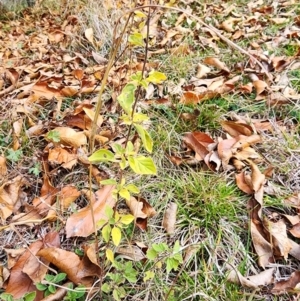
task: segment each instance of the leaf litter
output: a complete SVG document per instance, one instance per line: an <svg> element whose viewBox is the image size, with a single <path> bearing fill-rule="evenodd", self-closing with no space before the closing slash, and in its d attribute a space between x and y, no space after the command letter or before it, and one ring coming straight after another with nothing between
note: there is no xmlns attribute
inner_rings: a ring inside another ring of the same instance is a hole
<svg viewBox="0 0 300 301"><path fill-rule="evenodd" d="M36 238L8 269L1 267L3 281L1 285L16 298L36 289L34 283L41 281L48 270L49 263L67 274L72 282L92 286L94 279L101 276L101 269L93 256L95 252L94 245L84 246L84 257L80 257L70 250L62 249L59 242L62 234L69 239L73 237L87 237L95 232L93 221L106 220L105 207L115 208L115 202L111 196L112 186L99 187L99 177L108 178L106 172L93 166L93 175L97 179L93 192L87 189L87 147L91 133L91 123L94 118L94 99L105 70L106 58L99 57L95 52L87 58L79 52L63 50L73 44L69 36L79 31L78 17L70 15L63 22L54 25L51 16L35 20L30 12L26 12L23 19L13 21L9 24L15 42L23 43L24 47L16 49L12 46L12 36L7 34L5 27L1 26L1 65L0 94L7 109L5 119L12 120L11 129L12 141L5 144L15 152L23 148L24 132L32 140L33 156L37 162L42 161L39 171L39 189L35 193L30 182L32 175L15 176L13 170L20 168L9 157L2 154L0 158L0 173L3 178L0 189L1 224L12 228L20 225L33 228L38 224L51 229L43 219L63 221L61 234L50 232L40 240ZM221 34L237 43L245 39L254 39L247 50L249 57L234 65L224 62L218 44L220 39L216 33L208 28L201 30L198 22L192 31L187 25L193 22L189 14L178 13L176 22L173 28L167 25L168 14L157 13L157 20L161 17L161 22L151 22L150 29L151 58L165 51L175 55L190 54L193 46L183 43L185 35L190 34L205 48L209 48L215 53L199 59L195 68L195 74L171 91L171 82L159 99L150 99L160 89L159 85L153 87L145 101L150 106L158 102L171 102L173 109L177 104L170 100L176 98L179 104L197 106L208 100L235 95L242 97L252 96L253 102L264 101L266 106L275 108L287 104L297 105L300 91L292 86L285 70L296 70L299 62L299 50L288 56L277 56L273 50L279 47L299 47L298 39L300 32L299 16L294 15L292 1L268 6L259 1L250 1L247 6L245 15L225 4L205 4L205 14L208 19L218 12L223 19L217 26ZM264 204L268 182L275 181L275 176L268 178L262 171L266 162L266 140L272 135L276 136L276 129L281 131L294 130L292 125L286 130L284 120L269 121L236 114L220 121L221 134L195 130L181 134L186 157L182 157L180 153L166 154L171 161L180 168L186 164L201 165L204 170L234 175L238 187L248 195L248 210L250 218L250 230L253 247L257 255L257 265L265 270L255 275L245 277L239 273L235 267L227 267L229 271L228 280L253 289L268 285L274 285L270 292L275 295L293 291L299 283L299 271L294 271L287 279L276 281L274 264L280 260L288 260L290 255L300 261L300 247L295 238L299 238L299 189L282 201L285 206L292 209L289 215L273 208L272 214L265 214L267 208ZM138 61L117 63L110 72L109 88L113 88L115 95L108 97L102 115L98 117L96 142L109 148L109 142L122 136L122 126L108 116L118 111L114 103L122 85L126 85L131 72L141 70L142 62ZM147 230L148 220L156 214L155 208L142 196L127 201L128 210L134 215L136 226L143 231ZM162 225L169 235L175 232L177 203L170 203L166 210ZM132 260L141 260L145 258L140 246L123 247L116 251ZM86 174L80 181L85 187L80 189L74 186L78 178L71 178L67 184L64 180L75 170ZM283 25L273 38L263 31L269 21L275 25ZM89 43L95 46L96 38L92 28L87 28L83 35ZM34 34L25 34L32 26L40 29ZM65 105L66 99L72 99L72 110ZM146 64L146 70L150 71L154 65ZM193 11L187 2L184 7ZM91 217L90 205L95 212ZM196 113L188 118L198 118ZM37 290L37 301L41 298ZM91 65L89 59L95 60Z"/></svg>

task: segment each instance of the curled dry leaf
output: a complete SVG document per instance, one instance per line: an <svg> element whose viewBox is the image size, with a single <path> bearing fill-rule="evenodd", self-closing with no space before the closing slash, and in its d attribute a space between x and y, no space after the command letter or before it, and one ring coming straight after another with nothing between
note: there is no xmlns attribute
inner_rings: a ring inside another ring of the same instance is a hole
<svg viewBox="0 0 300 301"><path fill-rule="evenodd" d="M238 284L242 285L244 287L255 289L261 287L261 286L265 286L273 283L274 279L273 274L275 270L275 268L268 269L258 274L246 277L241 274L237 269L233 269L231 266L227 265L230 272L227 277L228 281Z"/></svg>
<svg viewBox="0 0 300 301"><path fill-rule="evenodd" d="M180 101L181 104L189 105L190 104L197 104L200 102L216 97L219 93L215 91L211 91L207 90L207 91L200 93L195 92L191 91L187 91L182 94Z"/></svg>
<svg viewBox="0 0 300 301"><path fill-rule="evenodd" d="M274 294L278 295L283 294L289 292L293 292L296 287L299 284L300 280L300 271L296 271L292 273L290 278L287 280L283 280L276 283L271 291Z"/></svg>
<svg viewBox="0 0 300 301"><path fill-rule="evenodd" d="M255 192L259 191L259 190L263 185L265 181L265 175L262 173L261 172L256 164L251 161L249 161L249 162L251 169L252 173L251 175L252 187Z"/></svg>
<svg viewBox="0 0 300 301"><path fill-rule="evenodd" d="M206 134L201 132L189 132L191 133L186 133L183 138L184 143L197 154L200 156L201 160L204 160L205 157L209 152L207 148L209 144L214 143L214 140Z"/></svg>
<svg viewBox="0 0 300 301"><path fill-rule="evenodd" d="M241 172L241 173L235 175L236 179L237 186L244 192L249 195L254 193L253 189L252 188L247 182L245 179L245 172Z"/></svg>
<svg viewBox="0 0 300 301"><path fill-rule="evenodd" d="M44 176L44 180L43 185L41 189L41 196L36 198L32 201L33 205L37 208L38 212L43 216L45 216L53 204L57 194L58 194L59 190L59 189L52 186L49 179L45 174Z"/></svg>
<svg viewBox="0 0 300 301"><path fill-rule="evenodd" d="M49 150L48 160L50 164L61 164L62 167L68 169L72 169L77 163L77 155L69 152L69 151L63 148L59 147L55 147L55 148Z"/></svg>
<svg viewBox="0 0 300 301"><path fill-rule="evenodd" d="M224 130L231 136L234 137L236 137L240 135L250 136L253 134L253 130L250 126L246 124L240 123L233 121L222 121L220 122L223 129Z"/></svg>
<svg viewBox="0 0 300 301"><path fill-rule="evenodd" d="M42 281L42 280L47 272L47 265L50 264L46 261L43 261L43 264L38 260L37 255L38 251L44 247L51 246L59 246L59 237L57 232L51 232L45 236L43 241L37 241L31 244L27 250L21 255L13 267L12 266L10 277L6 289L6 293L12 294L15 299L22 297L25 293L35 291L37 295L36 300L42 300L43 293L37 290L34 283Z"/></svg>
<svg viewBox="0 0 300 301"><path fill-rule="evenodd" d="M230 74L230 71L226 65L217 58L210 57L206 57L208 58L205 58L203 62L208 65L214 66L215 67L220 70L226 71L226 73Z"/></svg>
<svg viewBox="0 0 300 301"><path fill-rule="evenodd" d="M95 231L93 223L93 218L91 214L91 209L89 204L88 206L71 215L67 220L66 227L67 237L79 236L86 237L93 233ZM94 219L96 223L102 219L107 220L108 218L105 213L105 209L107 206L111 208L115 206L116 201L112 196L112 191L115 186L107 185L102 188L103 189L98 190L95 194L90 197L90 202L93 207L94 215Z"/></svg>
<svg viewBox="0 0 300 301"><path fill-rule="evenodd" d="M173 202L172 202L170 203L169 203L165 212L162 223L163 228L165 229L168 234L174 234L175 230L176 217L177 211L177 204Z"/></svg>
<svg viewBox="0 0 300 301"><path fill-rule="evenodd" d="M20 207L22 205L22 201L27 197L25 193L22 191L22 187L26 184L25 179L21 176L17 176L17 177L10 181L4 184L0 187L0 217L2 220L6 220L12 213L17 211Z"/></svg>
<svg viewBox="0 0 300 301"><path fill-rule="evenodd" d="M52 248L46 248L39 251L37 255L45 259L54 265L58 268L63 272L66 273L69 279L76 284L82 284L86 286L91 286L93 282L93 277L100 277L101 273L101 270L99 266L90 261L87 255L82 259L77 255L75 253L60 249L61 248L50 247Z"/></svg>
<svg viewBox="0 0 300 301"><path fill-rule="evenodd" d="M5 176L7 174L7 170L6 159L4 156L0 156L0 176Z"/></svg>
<svg viewBox="0 0 300 301"><path fill-rule="evenodd" d="M269 233L272 235L272 242L274 253L275 256L284 257L282 258L287 259L289 253L292 248L292 246L289 239L287 235L287 230L286 225L282 219L276 222L275 223L265 218L264 221L265 228L268 229Z"/></svg>
<svg viewBox="0 0 300 301"><path fill-rule="evenodd" d="M143 251L137 246L131 245L132 246L125 247L121 247L117 248L116 253L120 254L119 256L123 258L128 259L134 261L140 261L146 258L146 257Z"/></svg>
<svg viewBox="0 0 300 301"><path fill-rule="evenodd" d="M147 228L147 220L155 215L156 213L155 209L143 198L140 197L139 196L137 200L135 197L131 197L130 200L126 200L126 202L131 212L135 218L135 222L138 227L142 230L146 230Z"/></svg>
<svg viewBox="0 0 300 301"><path fill-rule="evenodd" d="M53 130L59 133L60 140L60 144L64 144L68 146L72 146L73 147L78 148L83 145L85 145L87 144L87 140L86 135L82 132L76 132L75 130L68 127L58 127Z"/></svg>
<svg viewBox="0 0 300 301"><path fill-rule="evenodd" d="M299 223L293 225L293 227L288 231L295 237L300 238L300 222L297 222Z"/></svg>
<svg viewBox="0 0 300 301"><path fill-rule="evenodd" d="M197 72L196 77L200 79L203 78L207 77L206 76L211 70L210 68L202 64L198 63L197 68Z"/></svg>

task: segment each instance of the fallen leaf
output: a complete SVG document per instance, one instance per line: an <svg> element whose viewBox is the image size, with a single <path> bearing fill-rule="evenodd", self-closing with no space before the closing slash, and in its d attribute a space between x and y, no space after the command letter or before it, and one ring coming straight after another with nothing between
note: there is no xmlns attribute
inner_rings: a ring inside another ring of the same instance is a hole
<svg viewBox="0 0 300 301"><path fill-rule="evenodd" d="M77 163L77 155L70 152L66 149L60 147L56 147L54 148L49 150L48 160L51 165L55 165L59 164L60 165L64 168L68 169L72 169Z"/></svg>
<svg viewBox="0 0 300 301"><path fill-rule="evenodd" d="M227 277L228 281L238 284L242 285L243 287L255 289L268 285L273 283L274 279L273 274L275 272L275 268L268 269L259 273L255 275L245 277L236 269L234 269L230 266L228 266L230 270L230 272Z"/></svg>
<svg viewBox="0 0 300 301"><path fill-rule="evenodd" d="M218 94L217 92L213 91L208 91L208 90L202 93L199 93L191 91L184 92L182 96L181 95L180 103L183 104L187 105L192 104L198 104L198 103L212 98L217 96Z"/></svg>
<svg viewBox="0 0 300 301"><path fill-rule="evenodd" d="M173 202L170 202L167 206L167 208L164 215L162 223L163 228L165 229L168 234L174 234L175 232L175 228L177 209L177 204Z"/></svg>
<svg viewBox="0 0 300 301"><path fill-rule="evenodd" d="M4 156L0 156L0 176L5 176L7 173L6 158Z"/></svg>
<svg viewBox="0 0 300 301"><path fill-rule="evenodd" d="M240 135L250 136L253 134L253 130L250 125L234 122L236 121L222 121L220 122L223 129L224 130L231 136L234 137L236 137Z"/></svg>
<svg viewBox="0 0 300 301"><path fill-rule="evenodd" d="M60 143L68 146L72 146L76 148L78 148L82 146L87 144L87 140L86 135L82 132L78 132L68 127L58 127L53 130L59 133Z"/></svg>
<svg viewBox="0 0 300 301"><path fill-rule="evenodd" d="M20 207L27 196L26 196L25 192L22 191L22 187L26 184L25 179L21 176L17 176L17 177L10 181L4 184L0 187L0 216L3 221L7 219L12 213L17 211Z"/></svg>
<svg viewBox="0 0 300 301"><path fill-rule="evenodd" d="M147 220L155 215L156 213L155 209L143 198L139 197L137 200L135 197L131 197L130 200L126 200L126 202L131 212L135 218L135 222L138 227L142 230L146 230L147 228Z"/></svg>
<svg viewBox="0 0 300 301"><path fill-rule="evenodd" d="M266 229L268 229L269 232L272 236L272 243L275 257L276 256L283 257L286 261L291 248L292 250L292 244L291 246L290 241L287 235L287 232L286 225L282 219L276 222L272 222L272 221L265 218L264 219L264 225Z"/></svg>
<svg viewBox="0 0 300 301"><path fill-rule="evenodd" d="M225 71L226 71L229 75L230 71L226 65L217 58L212 57L209 57L205 58L203 62L208 65L210 65L216 67L218 69Z"/></svg>
<svg viewBox="0 0 300 301"><path fill-rule="evenodd" d="M201 132L189 132L191 133L186 133L183 138L183 142L191 149L197 154L200 156L201 160L204 160L205 157L209 152L207 148L209 144L214 143L214 140L206 134Z"/></svg>
<svg viewBox="0 0 300 301"><path fill-rule="evenodd" d="M95 232L93 224L93 219L91 214L91 210L90 206L88 206L71 215L67 220L66 227L67 237L79 236L86 237ZM107 185L101 189L96 192L91 198L90 202L92 203L94 215L94 219L96 223L102 219L107 220L108 218L105 213L105 207L107 206L111 208L115 207L116 200L112 196L112 191L115 187Z"/></svg>
<svg viewBox="0 0 300 301"><path fill-rule="evenodd" d="M94 41L94 33L93 28L87 28L84 33L87 40L93 45Z"/></svg>
<svg viewBox="0 0 300 301"><path fill-rule="evenodd" d="M290 278L286 280L279 281L276 283L271 291L273 294L278 295L283 294L289 292L294 292L295 289L298 285L300 281L300 271L296 271L292 273Z"/></svg>
<svg viewBox="0 0 300 301"><path fill-rule="evenodd" d="M254 191L250 185L246 182L245 177L245 173L243 172L240 173L235 175L236 179L237 186L244 192L249 195L254 193Z"/></svg>
<svg viewBox="0 0 300 301"><path fill-rule="evenodd" d="M68 279L69 279L77 285L82 284L89 287L93 284L93 277L100 277L101 273L101 270L98 265L96 265L90 261L86 256L81 260L79 256L72 252L53 247L51 248L46 248L39 251L37 255L45 259L54 265L58 268L63 272L67 274Z"/></svg>
<svg viewBox="0 0 300 301"><path fill-rule="evenodd" d="M116 253L118 253L120 257L126 259L134 261L140 261L146 258L146 257L143 251L137 246L131 245L132 246L125 247L121 247L117 248Z"/></svg>

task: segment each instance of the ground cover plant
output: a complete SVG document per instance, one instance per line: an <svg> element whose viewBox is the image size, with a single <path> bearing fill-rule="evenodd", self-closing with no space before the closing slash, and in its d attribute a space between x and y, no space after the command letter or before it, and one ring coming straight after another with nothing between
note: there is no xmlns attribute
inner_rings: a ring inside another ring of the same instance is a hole
<svg viewBox="0 0 300 301"><path fill-rule="evenodd" d="M5 300L294 300L299 299L300 149L299 121L300 77L300 6L294 1L234 1L207 3L203 1L101 1L88 0L66 1L40 0L30 7L24 2L16 1L1 14L0 33L0 178L0 299Z"/></svg>

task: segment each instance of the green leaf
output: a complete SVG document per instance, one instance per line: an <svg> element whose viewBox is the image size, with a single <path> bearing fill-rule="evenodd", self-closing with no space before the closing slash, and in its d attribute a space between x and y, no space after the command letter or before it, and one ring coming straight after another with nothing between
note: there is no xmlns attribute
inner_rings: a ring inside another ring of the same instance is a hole
<svg viewBox="0 0 300 301"><path fill-rule="evenodd" d="M163 73L162 73L154 70L150 72L148 77L145 79L149 82L151 82L155 84L159 84L167 79L166 75Z"/></svg>
<svg viewBox="0 0 300 301"><path fill-rule="evenodd" d="M132 142L130 141L128 141L126 148L126 155L133 155L135 154L134 150L134 146Z"/></svg>
<svg viewBox="0 0 300 301"><path fill-rule="evenodd" d="M41 291L43 291L47 289L47 286L41 283L36 283L36 288Z"/></svg>
<svg viewBox="0 0 300 301"><path fill-rule="evenodd" d="M126 189L133 193L138 194L140 191L138 187L136 185L132 184L127 184L129 185L125 186Z"/></svg>
<svg viewBox="0 0 300 301"><path fill-rule="evenodd" d="M109 224L108 224L103 227L101 232L103 237L106 242L108 242L110 238L111 228Z"/></svg>
<svg viewBox="0 0 300 301"><path fill-rule="evenodd" d="M46 138L52 141L53 142L59 142L60 140L60 134L59 132L55 130L52 130L48 132L46 136Z"/></svg>
<svg viewBox="0 0 300 301"><path fill-rule="evenodd" d="M108 293L111 291L111 288L109 284L108 283L104 283L103 285L102 283L101 289L103 292Z"/></svg>
<svg viewBox="0 0 300 301"><path fill-rule="evenodd" d="M115 289L113 291L113 298L117 301L121 301L120 297L118 293L118 291L119 290Z"/></svg>
<svg viewBox="0 0 300 301"><path fill-rule="evenodd" d="M48 287L48 291L53 294L54 293L56 292L56 287L54 285L50 284Z"/></svg>
<svg viewBox="0 0 300 301"><path fill-rule="evenodd" d="M120 222L123 224L128 225L133 222L135 218L134 217L133 215L129 214L121 216Z"/></svg>
<svg viewBox="0 0 300 301"><path fill-rule="evenodd" d="M148 249L146 254L147 258L151 260L155 260L156 259L158 254L157 253L154 249Z"/></svg>
<svg viewBox="0 0 300 301"><path fill-rule="evenodd" d="M34 301L36 296L36 292L28 292L30 293L26 293L23 298L24 300L25 301Z"/></svg>
<svg viewBox="0 0 300 301"><path fill-rule="evenodd" d="M151 137L147 131L140 125L136 124L134 124L135 127L143 143L143 145L148 152L151 153L153 148L153 141Z"/></svg>
<svg viewBox="0 0 300 301"><path fill-rule="evenodd" d="M8 148L6 157L9 161L13 162L17 162L22 158L23 154L22 150L20 149L17 150L9 149Z"/></svg>
<svg viewBox="0 0 300 301"><path fill-rule="evenodd" d="M151 174L156 174L157 170L152 158L148 158L144 156L139 156L135 157L128 157L128 161L130 166L135 173L138 174L144 174L142 175Z"/></svg>
<svg viewBox="0 0 300 301"><path fill-rule="evenodd" d="M114 214L114 210L110 206L106 205L105 208L105 213L108 218L112 218Z"/></svg>
<svg viewBox="0 0 300 301"><path fill-rule="evenodd" d="M145 282L154 278L155 274L153 271L147 271L146 270L145 275L143 279L144 283Z"/></svg>
<svg viewBox="0 0 300 301"><path fill-rule="evenodd" d="M129 201L130 199L130 193L126 188L122 188L121 190L120 188L119 194L120 196L124 198L124 199Z"/></svg>
<svg viewBox="0 0 300 301"><path fill-rule="evenodd" d="M67 274L65 273L60 273L56 275L55 276L52 282L54 283L58 283L62 281L66 278Z"/></svg>
<svg viewBox="0 0 300 301"><path fill-rule="evenodd" d="M140 113L135 113L133 116L133 122L136 123L141 123L141 122L149 120L149 118L146 114Z"/></svg>
<svg viewBox="0 0 300 301"><path fill-rule="evenodd" d="M181 253L177 253L173 255L172 258L173 258L179 262L180 263L184 262L183 261L182 254Z"/></svg>
<svg viewBox="0 0 300 301"><path fill-rule="evenodd" d="M127 114L131 114L133 103L134 105L135 97L135 91L137 87L132 83L128 83L123 89L121 93L117 98L118 101L121 106Z"/></svg>
<svg viewBox="0 0 300 301"><path fill-rule="evenodd" d="M76 292L76 299L78 299L85 295L86 290L84 285L79 285L75 288Z"/></svg>
<svg viewBox="0 0 300 301"><path fill-rule="evenodd" d="M168 274L172 269L176 271L179 265L179 262L173 258L167 258L166 262L166 266L167 272Z"/></svg>
<svg viewBox="0 0 300 301"><path fill-rule="evenodd" d="M106 257L110 262L114 263L114 255L112 250L110 249L106 249Z"/></svg>
<svg viewBox="0 0 300 301"><path fill-rule="evenodd" d="M137 72L133 74L130 76L130 80L134 81L138 84L139 84L143 77L142 78L142 73L141 71L137 71Z"/></svg>
<svg viewBox="0 0 300 301"><path fill-rule="evenodd" d="M157 253L161 253L168 250L169 249L167 245L164 243L159 243L157 244L153 244L152 247Z"/></svg>
<svg viewBox="0 0 300 301"><path fill-rule="evenodd" d="M125 150L124 149L120 144L116 143L115 143L111 146L112 148L115 153L116 154L120 155L124 153Z"/></svg>
<svg viewBox="0 0 300 301"><path fill-rule="evenodd" d="M45 281L52 282L55 276L55 275L46 274L45 279L47 280Z"/></svg>
<svg viewBox="0 0 300 301"><path fill-rule="evenodd" d="M132 44L132 45L139 46L143 47L145 45L143 35L140 33L137 32L133 34L128 37L128 42Z"/></svg>
<svg viewBox="0 0 300 301"><path fill-rule="evenodd" d="M113 179L108 179L100 181L100 184L105 185L116 185L117 183L117 181Z"/></svg>
<svg viewBox="0 0 300 301"><path fill-rule="evenodd" d="M97 224L97 228L100 229L106 224L107 224L107 220L105 219L101 219L95 224Z"/></svg>
<svg viewBox="0 0 300 301"><path fill-rule="evenodd" d="M2 293L0 296L1 300L6 301L13 301L14 300L12 295L7 293Z"/></svg>
<svg viewBox="0 0 300 301"><path fill-rule="evenodd" d="M115 246L118 246L120 244L121 238L122 236L121 231L118 227L114 227L111 232L112 235L112 239Z"/></svg>
<svg viewBox="0 0 300 301"><path fill-rule="evenodd" d="M100 149L92 154L88 159L91 163L109 162L113 162L114 160L114 155L111 151L104 149Z"/></svg>
<svg viewBox="0 0 300 301"><path fill-rule="evenodd" d="M178 240L176 240L176 241L173 248L173 252L174 254L180 252L180 244Z"/></svg>

